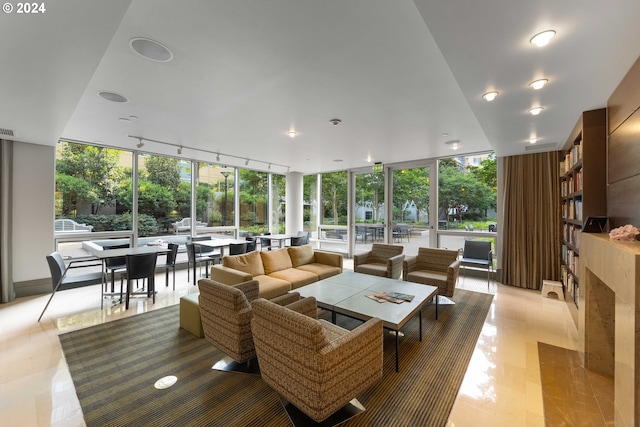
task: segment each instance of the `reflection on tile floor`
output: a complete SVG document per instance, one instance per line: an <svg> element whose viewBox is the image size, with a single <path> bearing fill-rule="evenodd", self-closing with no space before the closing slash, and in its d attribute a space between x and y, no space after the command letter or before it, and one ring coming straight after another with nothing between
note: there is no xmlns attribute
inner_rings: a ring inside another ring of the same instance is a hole
<svg viewBox="0 0 640 427"><path fill-rule="evenodd" d="M614 426L614 379L585 369L579 357L578 352L542 343L539 343L538 348L540 363L545 418L548 426L587 427Z"/></svg>
<svg viewBox="0 0 640 427"><path fill-rule="evenodd" d="M177 270L176 291L164 286L164 275L158 275L156 280L158 291L155 305L145 298L133 298L129 311L120 305L105 304L105 308L100 310L100 287L96 286L64 291L56 295L40 323L36 321L49 296L45 295L22 298L10 303L0 305L0 388L1 425L40 426L85 426L82 413L59 343L57 334L177 304L182 295L197 292L197 288L187 281L186 270ZM571 349L576 349L577 331L565 303L555 299L541 298L539 291L530 291L492 283L489 290L495 296L447 425L448 427L483 426L544 426L544 419L538 350L538 342ZM461 277L457 286L480 292L488 292L486 280ZM345 269L352 269L353 261L345 258Z"/></svg>

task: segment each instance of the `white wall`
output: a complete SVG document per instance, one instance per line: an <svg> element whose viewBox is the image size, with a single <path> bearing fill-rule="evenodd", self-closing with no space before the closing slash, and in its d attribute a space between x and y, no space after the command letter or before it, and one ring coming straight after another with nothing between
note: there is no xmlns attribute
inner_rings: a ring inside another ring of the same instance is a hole
<svg viewBox="0 0 640 427"><path fill-rule="evenodd" d="M55 147L15 142L13 154L13 281L16 286L16 294L20 297L20 282L30 281L46 278L50 280L50 274L45 256L54 250L53 227L53 221L55 214L54 206L55 176Z"/></svg>

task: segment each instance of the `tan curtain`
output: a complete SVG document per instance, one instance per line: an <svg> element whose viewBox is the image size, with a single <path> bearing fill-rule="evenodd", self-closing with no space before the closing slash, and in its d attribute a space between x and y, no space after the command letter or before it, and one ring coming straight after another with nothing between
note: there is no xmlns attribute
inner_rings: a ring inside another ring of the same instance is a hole
<svg viewBox="0 0 640 427"><path fill-rule="evenodd" d="M559 171L559 153L551 152L508 157L504 158L504 214L502 234L503 247L501 263L502 267L502 282L508 285L530 289L541 289L542 280L558 280L560 273L561 229L561 213Z"/></svg>
<svg viewBox="0 0 640 427"><path fill-rule="evenodd" d="M13 157L12 153L13 145L13 141L0 140L0 302L4 303L9 302L15 299L15 295L12 278L12 267L11 246L12 214L11 204L12 192L12 165Z"/></svg>

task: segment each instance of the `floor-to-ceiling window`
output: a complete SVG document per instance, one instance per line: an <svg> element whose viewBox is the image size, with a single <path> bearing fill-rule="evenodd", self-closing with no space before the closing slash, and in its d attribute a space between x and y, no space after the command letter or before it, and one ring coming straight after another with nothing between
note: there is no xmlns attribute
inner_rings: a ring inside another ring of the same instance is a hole
<svg viewBox="0 0 640 427"><path fill-rule="evenodd" d="M321 174L320 180L321 194L320 214L321 220L318 239L322 247L339 251L347 251L348 235L348 175L347 171L334 172Z"/></svg>
<svg viewBox="0 0 640 427"><path fill-rule="evenodd" d="M318 195L318 175L314 174L315 175L305 175L303 178L303 230L311 233L311 238L316 239L318 236L317 232L318 220L318 204L319 200Z"/></svg>
<svg viewBox="0 0 640 427"><path fill-rule="evenodd" d="M355 174L355 191L354 189L355 202L353 208L354 227L352 237L355 253L364 252L370 250L372 242L380 242L384 240L384 225L385 219L384 192L384 171L373 172L369 167L368 171Z"/></svg>
<svg viewBox="0 0 640 427"><path fill-rule="evenodd" d="M239 169L239 174L240 218L240 226L241 234L246 234L251 233L255 235L264 233L268 231L268 204L269 196L268 173L245 169Z"/></svg>
<svg viewBox="0 0 640 427"><path fill-rule="evenodd" d="M233 226L235 223L235 170L222 165L214 164L203 162L197 162L196 179L196 214L197 226L202 227L222 227Z"/></svg>
<svg viewBox="0 0 640 427"><path fill-rule="evenodd" d="M272 174L271 177L271 215L271 231L276 234L285 233L286 196L286 175Z"/></svg>
<svg viewBox="0 0 640 427"><path fill-rule="evenodd" d="M466 155L442 159L439 160L438 199L439 239L438 246L453 249L462 249L466 239L491 240L495 251L496 224L497 218L496 206L497 202L497 184L496 161L495 155L490 153L479 155Z"/></svg>

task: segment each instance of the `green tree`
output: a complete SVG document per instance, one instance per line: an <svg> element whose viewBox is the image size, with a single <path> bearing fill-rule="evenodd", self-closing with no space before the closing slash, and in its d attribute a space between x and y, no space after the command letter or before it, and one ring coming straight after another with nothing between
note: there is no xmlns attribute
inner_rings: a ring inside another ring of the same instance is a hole
<svg viewBox="0 0 640 427"><path fill-rule="evenodd" d="M76 216L77 206L78 201L92 204L98 202L98 196L95 191L95 188L83 179L68 175L56 173L56 199L59 205L56 208L58 216L61 217Z"/></svg>
<svg viewBox="0 0 640 427"><path fill-rule="evenodd" d="M340 224L340 216L346 217L347 213L347 174L345 170L339 172L328 173L322 175L322 198L324 210L323 215L324 223L327 224L326 220L332 220L334 225L346 225L346 220L344 224Z"/></svg>
<svg viewBox="0 0 640 427"><path fill-rule="evenodd" d="M474 176L479 181L487 185L487 187L491 189L492 195L489 207L495 209L497 205L497 161L495 156L492 152L489 157L481 161L480 166L474 166L472 165L467 167L468 172Z"/></svg>
<svg viewBox="0 0 640 427"><path fill-rule="evenodd" d="M161 217L166 217L175 207L175 201L170 191L163 187L148 180L141 179L138 183L138 213L143 213L156 218ZM132 193L131 179L127 179L120 188L118 196L118 203L124 205L130 212L132 209Z"/></svg>
<svg viewBox="0 0 640 427"><path fill-rule="evenodd" d="M373 222L375 223L379 222L378 215L384 202L384 173L373 173L357 174L356 179L357 199L358 197L362 206L366 202L370 202L373 212Z"/></svg>
<svg viewBox="0 0 640 427"><path fill-rule="evenodd" d="M484 183L479 181L472 175L461 171L456 167L446 167L439 173L440 211L447 214L453 210L457 214L458 221L462 221L465 212L473 210L483 210L489 207L491 200L491 189Z"/></svg>
<svg viewBox="0 0 640 427"><path fill-rule="evenodd" d="M147 179L153 183L174 191L178 190L181 181L180 178L179 159L161 156L150 155L145 157L144 167L147 175Z"/></svg>
<svg viewBox="0 0 640 427"><path fill-rule="evenodd" d="M91 191L80 191L76 193L76 197L81 197L74 202L70 202L74 205L79 202L90 203L92 214L98 214L101 207L110 206L115 202L118 183L123 177L122 169L118 164L121 151L113 149L67 142L65 142L61 154L61 158L56 161L56 169L58 176L65 175L85 181L92 189Z"/></svg>
<svg viewBox="0 0 640 427"><path fill-rule="evenodd" d="M429 205L429 195L430 187L429 168L412 168L394 172L393 177L394 216L394 221L404 222L404 212L401 211L405 202L414 202L417 209L417 218L419 218L421 212L428 213Z"/></svg>

